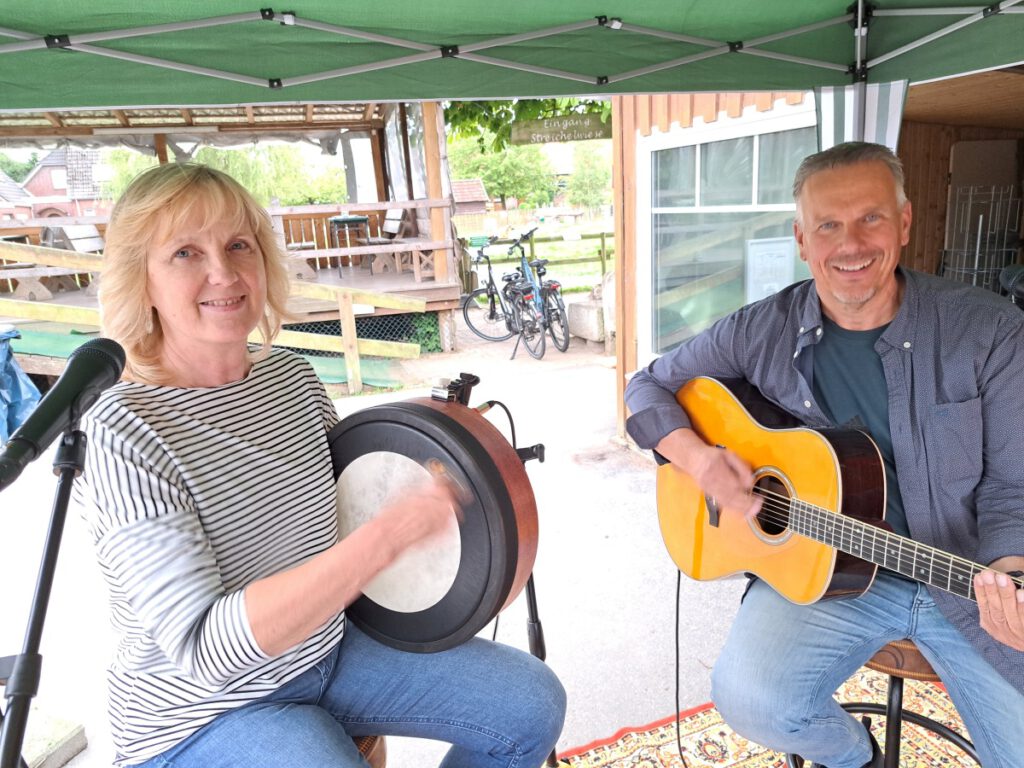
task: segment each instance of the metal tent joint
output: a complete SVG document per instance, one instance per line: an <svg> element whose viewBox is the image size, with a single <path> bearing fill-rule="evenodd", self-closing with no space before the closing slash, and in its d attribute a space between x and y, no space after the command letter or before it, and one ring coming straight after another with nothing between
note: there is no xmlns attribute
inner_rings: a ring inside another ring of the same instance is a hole
<svg viewBox="0 0 1024 768"><path fill-rule="evenodd" d="M862 8L862 15L859 23L861 27L868 27L871 20L874 14L875 6L870 3L864 2ZM855 2L846 9L852 16L849 23L852 28L856 29L858 25L858 3Z"/></svg>
<svg viewBox="0 0 1024 768"><path fill-rule="evenodd" d="M609 76L598 76L596 79L596 84L600 86L607 85L609 82Z"/></svg>
<svg viewBox="0 0 1024 768"><path fill-rule="evenodd" d="M622 28L623 24L622 19L617 17L609 17L605 15L600 15L595 17L599 25L609 29L618 30Z"/></svg>
<svg viewBox="0 0 1024 768"><path fill-rule="evenodd" d="M283 83L282 79L278 78L272 78L268 80L268 85L270 89L280 89L283 87Z"/></svg>
<svg viewBox="0 0 1024 768"><path fill-rule="evenodd" d="M261 8L259 12L263 20L272 21L275 17L275 13L272 8Z"/></svg>
<svg viewBox="0 0 1024 768"><path fill-rule="evenodd" d="M984 18L1001 13L1002 9L1002 2L997 2L992 5L983 9L982 14Z"/></svg>
<svg viewBox="0 0 1024 768"><path fill-rule="evenodd" d="M71 44L70 37L69 35L47 35L44 37L45 43L47 48L69 48Z"/></svg>
<svg viewBox="0 0 1024 768"><path fill-rule="evenodd" d="M851 79L853 83L863 82L867 82L869 69L867 64L861 64L859 67L855 64L851 64L848 68L847 72L851 75Z"/></svg>
<svg viewBox="0 0 1024 768"><path fill-rule="evenodd" d="M729 41L727 43L730 52L734 53L743 50L745 44L741 41Z"/></svg>
<svg viewBox="0 0 1024 768"><path fill-rule="evenodd" d="M454 58L458 56L460 52L458 45L451 45L449 46L441 46L440 50L442 58Z"/></svg>

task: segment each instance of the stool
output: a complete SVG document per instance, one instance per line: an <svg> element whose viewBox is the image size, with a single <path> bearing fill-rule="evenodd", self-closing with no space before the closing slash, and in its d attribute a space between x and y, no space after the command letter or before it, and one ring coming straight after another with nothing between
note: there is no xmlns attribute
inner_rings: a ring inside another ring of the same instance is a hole
<svg viewBox="0 0 1024 768"><path fill-rule="evenodd" d="M384 736L360 736L353 739L358 748L360 753L367 762L370 768L385 768L386 764L386 744Z"/></svg>
<svg viewBox="0 0 1024 768"><path fill-rule="evenodd" d="M842 707L852 714L872 714L886 716L886 730L884 768L898 768L899 764L902 723L906 721L925 729L954 744L979 765L981 764L973 744L959 733L932 719L902 708L904 680L908 679L936 683L942 682L931 665L911 640L906 639L891 642L882 648L864 665L868 668L889 675L887 701L886 705L868 702L843 703ZM786 755L786 765L790 768L799 768L804 764L802 759L795 755Z"/></svg>

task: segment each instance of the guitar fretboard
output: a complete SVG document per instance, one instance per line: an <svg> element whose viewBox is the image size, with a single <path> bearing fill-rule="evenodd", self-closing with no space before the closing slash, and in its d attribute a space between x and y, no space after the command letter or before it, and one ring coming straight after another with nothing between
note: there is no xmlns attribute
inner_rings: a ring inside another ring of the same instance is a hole
<svg viewBox="0 0 1024 768"><path fill-rule="evenodd" d="M788 499L787 503L790 529L799 534L916 580L971 600L976 600L973 582L974 576L984 570L983 566L875 526L796 499ZM1018 588L1024 588L1024 579L1014 578ZM766 499L766 505L775 506L778 502Z"/></svg>

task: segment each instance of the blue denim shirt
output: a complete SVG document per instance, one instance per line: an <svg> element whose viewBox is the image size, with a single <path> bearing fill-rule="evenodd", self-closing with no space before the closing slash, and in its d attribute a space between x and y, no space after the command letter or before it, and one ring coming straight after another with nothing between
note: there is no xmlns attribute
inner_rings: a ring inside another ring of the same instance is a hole
<svg viewBox="0 0 1024 768"><path fill-rule="evenodd" d="M910 531L915 540L985 565L1006 555L1024 555L1024 312L1000 296L959 283L900 268L898 274L905 284L899 312L874 347L881 357L888 390L890 424L896 467ZM627 431L641 448L652 448L668 433L689 423L673 395L686 381L700 374L720 378L745 378L770 399L811 427L830 426L812 394L812 354L823 332L820 303L812 281L805 281L743 308L659 358L633 376L626 389ZM930 592L945 615L1018 690L1024 690L1024 654L996 641L980 628L976 603L933 588Z"/></svg>

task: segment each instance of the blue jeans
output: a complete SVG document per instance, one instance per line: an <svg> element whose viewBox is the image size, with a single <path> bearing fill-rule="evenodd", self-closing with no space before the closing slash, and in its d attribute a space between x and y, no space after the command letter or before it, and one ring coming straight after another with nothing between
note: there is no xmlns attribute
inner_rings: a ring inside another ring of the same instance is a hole
<svg viewBox="0 0 1024 768"><path fill-rule="evenodd" d="M207 768L281 768L354 768L366 765L351 737L382 734L438 739L452 744L441 765L445 768L539 768L551 752L561 731L566 707L565 690L549 667L529 654L510 647L475 638L451 650L430 654L401 652L374 641L348 621L343 641L328 657L269 696L226 713L166 752L142 764L148 768L164 766Z"/></svg>
<svg viewBox="0 0 1024 768"><path fill-rule="evenodd" d="M712 675L712 696L724 719L742 736L777 751L795 753L830 768L859 768L869 761L872 752L863 727L833 699L834 691L888 641L911 637L941 678L976 747L984 768L1012 768L1021 764L1021 735L1024 731L1024 696L999 675L942 615L924 586L880 571L872 587L858 598L823 601L807 606L794 605L761 581L754 582L746 596Z"/></svg>

